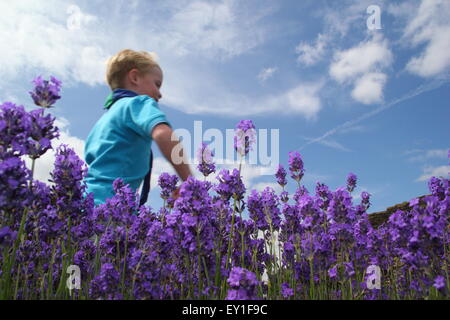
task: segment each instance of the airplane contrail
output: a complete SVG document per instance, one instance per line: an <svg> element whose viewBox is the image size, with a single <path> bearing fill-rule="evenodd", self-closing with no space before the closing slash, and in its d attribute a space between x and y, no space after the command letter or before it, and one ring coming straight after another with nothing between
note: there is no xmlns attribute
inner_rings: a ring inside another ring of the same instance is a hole
<svg viewBox="0 0 450 320"><path fill-rule="evenodd" d="M379 113L392 107L397 104L421 94L438 88L450 81L450 73L438 79L434 80L422 85L411 91L401 97L382 105L374 110L362 115L355 119L346 122L328 131L321 136L310 140L297 150L302 150L308 145L319 142L328 137L335 134L340 130L350 127Z"/></svg>

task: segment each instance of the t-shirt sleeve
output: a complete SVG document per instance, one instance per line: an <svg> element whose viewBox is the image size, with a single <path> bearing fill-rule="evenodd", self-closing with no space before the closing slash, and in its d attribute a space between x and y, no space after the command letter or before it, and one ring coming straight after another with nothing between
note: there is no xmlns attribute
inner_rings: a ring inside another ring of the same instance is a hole
<svg viewBox="0 0 450 320"><path fill-rule="evenodd" d="M147 96L139 96L130 103L127 109L126 122L127 126L131 128L133 131L147 139L151 139L151 132L155 126L161 123L165 123L171 126L169 122L166 117L165 113L161 111L157 103L154 99Z"/></svg>

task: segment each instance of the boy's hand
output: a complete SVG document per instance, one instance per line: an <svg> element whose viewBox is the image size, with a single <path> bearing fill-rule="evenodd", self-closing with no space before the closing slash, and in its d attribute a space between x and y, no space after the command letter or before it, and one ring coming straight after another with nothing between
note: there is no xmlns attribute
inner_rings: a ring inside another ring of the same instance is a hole
<svg viewBox="0 0 450 320"><path fill-rule="evenodd" d="M151 135L152 139L156 142L160 150L163 155L171 164L179 176L183 180L181 181L186 181L189 176L192 175L190 168L185 159L179 164L178 160L176 164L172 158L172 151L177 147L180 142L177 137L172 138L173 131L168 125L164 123L160 123L153 128ZM180 149L179 155L184 158L184 150Z"/></svg>
<svg viewBox="0 0 450 320"><path fill-rule="evenodd" d="M173 191L172 196L173 200L177 200L179 198L180 194L179 195L180 189L180 187L178 187Z"/></svg>

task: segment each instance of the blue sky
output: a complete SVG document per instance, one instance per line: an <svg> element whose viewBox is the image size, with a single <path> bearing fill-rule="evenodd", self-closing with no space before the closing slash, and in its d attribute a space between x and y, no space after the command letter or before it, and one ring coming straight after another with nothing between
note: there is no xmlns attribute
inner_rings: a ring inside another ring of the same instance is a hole
<svg viewBox="0 0 450 320"><path fill-rule="evenodd" d="M59 1L18 1L1 4L0 41L2 46L0 72L0 101L11 101L33 108L27 93L31 88L31 79L38 75L59 77L63 82L63 97L52 111L62 132L60 142L70 144L82 158L85 141L92 127L104 112L102 106L109 90L104 81L105 59L124 48L157 52L164 75L160 105L175 128L193 129L194 121L202 120L203 128L232 129L240 119L252 119L258 129L280 129L280 163L287 164L288 151L299 150L305 162L304 184L312 192L316 181L324 182L333 189L344 185L349 171L358 175L358 187L354 193L357 200L361 191L372 193L371 213L428 192L427 179L432 176L446 176L450 170L448 155L450 136L450 1L444 1L272 1ZM244 168L243 175L249 187L260 189L266 185L275 187L273 176L258 176L257 170ZM55 156L49 152L36 163L37 178L46 181ZM367 9L371 4L380 7L381 29L369 30ZM157 157L153 185L158 173L170 169L155 145L153 149ZM148 204L158 208L158 189L154 187ZM293 191L295 186L291 181L287 189Z"/></svg>

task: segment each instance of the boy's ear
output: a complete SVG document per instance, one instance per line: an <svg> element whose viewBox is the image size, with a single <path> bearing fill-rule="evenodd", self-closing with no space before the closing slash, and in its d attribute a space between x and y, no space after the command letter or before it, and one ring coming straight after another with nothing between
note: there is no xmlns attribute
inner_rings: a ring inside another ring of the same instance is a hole
<svg viewBox="0 0 450 320"><path fill-rule="evenodd" d="M128 79L129 80L131 84L136 85L138 84L139 70L135 68L134 68L130 70L127 75Z"/></svg>

